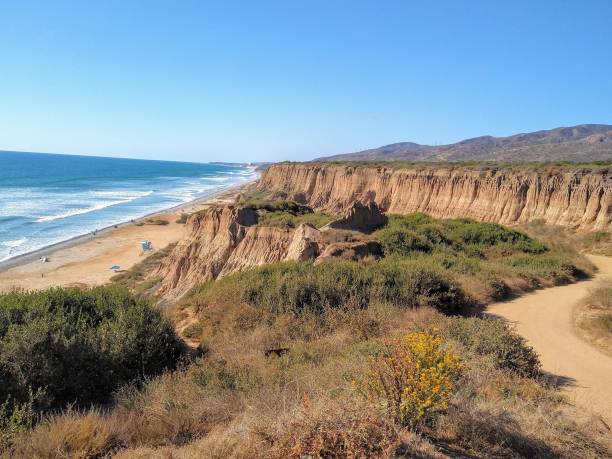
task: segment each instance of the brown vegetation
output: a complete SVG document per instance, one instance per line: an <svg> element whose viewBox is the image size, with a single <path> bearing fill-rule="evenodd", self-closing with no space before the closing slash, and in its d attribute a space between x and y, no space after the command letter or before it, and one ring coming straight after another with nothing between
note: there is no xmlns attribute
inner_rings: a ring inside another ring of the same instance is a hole
<svg viewBox="0 0 612 459"><path fill-rule="evenodd" d="M592 343L608 355L612 355L612 284L610 279L601 282L600 286L593 290L590 294L577 308L575 312L575 324L578 331L583 338Z"/></svg>
<svg viewBox="0 0 612 459"><path fill-rule="evenodd" d="M72 412L50 418L16 444L12 457L91 457L116 452L120 458L161 457L214 457L273 458L313 456L318 457L444 457L463 454L475 457L575 457L600 457L607 453L603 441L608 432L595 420L571 421L571 409L556 392L519 372L493 364L492 356L499 352L495 344L466 345L443 332L445 343L461 356L465 370L450 395L447 407L417 428L405 428L354 388L352 382L367 374L370 362L382 355L387 336L400 337L410 332L452 328L455 321L464 319L444 317L430 309L412 311L381 304L363 309L300 315L263 313L251 307L221 305L209 305L206 312L207 334L201 345L205 354L183 370L154 379L141 391L126 389L117 395L115 408L108 413L92 411L81 414ZM474 319L474 330L485 330L493 324L504 335L513 336L503 325L490 320ZM280 343L291 349L286 355L266 357L263 350ZM513 347L520 352L527 352L519 337Z"/></svg>

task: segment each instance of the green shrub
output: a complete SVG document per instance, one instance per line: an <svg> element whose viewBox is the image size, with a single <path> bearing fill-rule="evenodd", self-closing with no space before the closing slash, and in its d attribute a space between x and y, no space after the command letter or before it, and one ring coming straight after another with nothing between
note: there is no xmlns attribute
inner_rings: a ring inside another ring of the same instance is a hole
<svg viewBox="0 0 612 459"><path fill-rule="evenodd" d="M455 219L445 221L445 226L448 228L450 239L456 242L486 246L505 245L513 249L522 251L528 253L542 253L548 249L541 243L518 231L510 229L494 223L478 222L468 219Z"/></svg>
<svg viewBox="0 0 612 459"><path fill-rule="evenodd" d="M128 381L142 380L149 375L154 375L174 366L182 348L171 326L158 311L145 302L134 298L124 286L109 286L86 290L57 288L39 292L15 292L0 297L0 385L3 389L0 404L10 400L14 410L32 398L30 394L37 394L35 408L39 411L62 408L72 403L79 407L106 402L113 391Z"/></svg>
<svg viewBox="0 0 612 459"><path fill-rule="evenodd" d="M538 356L532 348L526 344L524 338L514 332L502 321L493 319L472 317L473 318L452 317L440 318L435 326L442 329L444 335L460 342L469 350L474 353L492 358L494 363L497 368L510 370L522 376L534 377L540 373L540 364Z"/></svg>
<svg viewBox="0 0 612 459"><path fill-rule="evenodd" d="M150 218L145 221L146 224L153 225L164 226L169 224L170 223L168 220L159 218Z"/></svg>
<svg viewBox="0 0 612 459"><path fill-rule="evenodd" d="M17 402L9 395L0 406L0 452L8 447L14 437L20 433L25 432L33 427L38 417L36 407L44 396L44 391L40 390L35 394L30 390L26 399L22 402Z"/></svg>
<svg viewBox="0 0 612 459"><path fill-rule="evenodd" d="M325 263L314 265L308 262L300 263L293 262L268 265L227 276L213 283L208 283L195 291L189 301L204 303L222 300L239 301L276 313L288 312L298 314L307 311L319 313L330 308L366 308L371 301L384 302L410 308L427 305L446 313L459 313L472 303L454 282L440 270L419 260L414 261L393 257L379 262L364 264L349 262Z"/></svg>
<svg viewBox="0 0 612 459"><path fill-rule="evenodd" d="M549 250L545 245L523 233L492 223L485 223L467 219L436 220L424 214L417 213L406 215L392 215L385 227L373 234L381 243L385 249L386 254L408 255L414 252L447 251L458 253L463 253L469 256L483 258L491 248L497 248L502 255L515 252L539 254Z"/></svg>
<svg viewBox="0 0 612 459"><path fill-rule="evenodd" d="M327 214L318 212L312 212L295 214L284 211L277 210L277 211L259 211L258 224L260 226L270 226L288 228L294 228L298 226L302 223L308 223L318 228L322 227L331 221L333 217Z"/></svg>
<svg viewBox="0 0 612 459"><path fill-rule="evenodd" d="M538 281L539 278L553 281L558 283L563 282L568 282L577 277L583 275L580 269L576 266L571 258L562 254L546 255L518 254L506 257L501 260L502 265L510 267L519 275L530 280Z"/></svg>
<svg viewBox="0 0 612 459"><path fill-rule="evenodd" d="M379 233L378 240L382 245L385 254L391 254L408 255L412 252L430 252L432 248L428 241L423 237L410 230L394 229L389 229L387 230L383 230Z"/></svg>

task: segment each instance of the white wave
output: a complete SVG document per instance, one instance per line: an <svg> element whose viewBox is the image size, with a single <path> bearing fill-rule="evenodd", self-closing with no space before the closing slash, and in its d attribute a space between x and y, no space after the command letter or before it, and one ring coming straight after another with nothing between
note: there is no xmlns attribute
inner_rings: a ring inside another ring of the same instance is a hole
<svg viewBox="0 0 612 459"><path fill-rule="evenodd" d="M118 198L125 198L111 201L104 201L85 207L70 209L53 215L40 217L34 222L41 223L61 219L92 212L120 204L124 204L149 195L153 193L153 191L138 192L134 191L97 191L92 193L94 193L100 196L106 196Z"/></svg>
<svg viewBox="0 0 612 459"><path fill-rule="evenodd" d="M123 191L117 190L115 191L93 191L92 194L96 196L109 197L124 198L122 197L134 199L149 196L154 192L152 190L146 191L131 191L127 190Z"/></svg>
<svg viewBox="0 0 612 459"><path fill-rule="evenodd" d="M2 246L3 245L10 248L15 248L20 246L29 240L26 238L20 238L22 239L13 240L9 240L2 242Z"/></svg>
<svg viewBox="0 0 612 459"><path fill-rule="evenodd" d="M119 200L117 201L112 201L99 203L88 207L82 208L71 209L54 215L46 216L39 217L35 222L40 223L61 219L73 216L89 213L94 211L99 210L119 204L126 203L132 200Z"/></svg>
<svg viewBox="0 0 612 459"><path fill-rule="evenodd" d="M230 177L208 177L205 179L212 181L220 181L218 182L230 180Z"/></svg>

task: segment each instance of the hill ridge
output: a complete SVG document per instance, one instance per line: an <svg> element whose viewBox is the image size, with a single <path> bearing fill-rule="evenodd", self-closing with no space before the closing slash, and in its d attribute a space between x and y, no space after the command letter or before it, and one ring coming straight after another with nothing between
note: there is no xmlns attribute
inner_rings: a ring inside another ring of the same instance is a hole
<svg viewBox="0 0 612 459"><path fill-rule="evenodd" d="M582 124L578 125L516 134L504 137L496 137L488 135L465 139L455 143L435 146L408 142L399 142L360 151L317 158L318 161L359 160L445 161L500 161L515 162L556 161L560 160L579 161L612 160L612 125L600 124Z"/></svg>

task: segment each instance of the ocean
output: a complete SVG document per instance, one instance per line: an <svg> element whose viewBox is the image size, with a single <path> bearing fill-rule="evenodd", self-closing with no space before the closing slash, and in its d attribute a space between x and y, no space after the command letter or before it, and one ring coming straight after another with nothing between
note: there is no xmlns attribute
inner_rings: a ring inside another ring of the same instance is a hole
<svg viewBox="0 0 612 459"><path fill-rule="evenodd" d="M212 194L223 189L253 179L255 173L253 168L229 165L111 158L33 153L0 152L0 262L5 260L106 227L131 220Z"/></svg>

